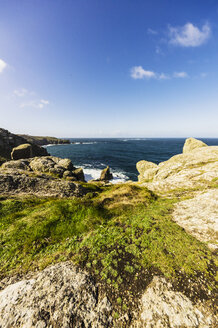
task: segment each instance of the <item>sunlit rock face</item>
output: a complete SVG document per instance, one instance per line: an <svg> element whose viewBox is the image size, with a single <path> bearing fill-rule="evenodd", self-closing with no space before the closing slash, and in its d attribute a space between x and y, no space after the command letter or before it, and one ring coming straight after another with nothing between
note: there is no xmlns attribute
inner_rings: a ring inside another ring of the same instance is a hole
<svg viewBox="0 0 218 328"><path fill-rule="evenodd" d="M186 140L183 154L179 154L172 157L168 160L157 165L143 160L137 163L136 167L139 172L139 176L138 178L140 183L144 183L150 190L165 192L181 188L192 188L204 186L207 186L207 183L212 181L218 178L218 146L208 146L200 141L191 138Z"/></svg>

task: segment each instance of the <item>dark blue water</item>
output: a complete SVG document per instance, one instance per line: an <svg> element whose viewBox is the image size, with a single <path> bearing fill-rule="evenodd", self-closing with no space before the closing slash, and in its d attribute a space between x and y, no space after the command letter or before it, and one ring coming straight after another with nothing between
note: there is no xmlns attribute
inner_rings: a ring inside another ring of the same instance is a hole
<svg viewBox="0 0 218 328"><path fill-rule="evenodd" d="M75 166L79 167L83 167L87 180L94 178L99 178L101 170L106 166L109 165L112 170L116 181L123 181L128 179L137 180L138 173L136 169L136 163L141 160L151 161L157 163L167 160L174 155L181 153L185 140L181 138L175 138L165 139L167 138L133 139L85 139L69 139L75 144L57 145L47 146L48 152L53 156L57 156L63 158L70 158ZM214 139L200 139L209 145L218 145L218 138Z"/></svg>

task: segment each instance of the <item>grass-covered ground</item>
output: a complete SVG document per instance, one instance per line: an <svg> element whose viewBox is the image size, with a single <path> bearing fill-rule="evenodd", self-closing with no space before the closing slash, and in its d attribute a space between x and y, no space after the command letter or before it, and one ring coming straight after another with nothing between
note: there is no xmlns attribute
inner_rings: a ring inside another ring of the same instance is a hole
<svg viewBox="0 0 218 328"><path fill-rule="evenodd" d="M215 279L215 265L213 255L204 245L188 234L180 227L171 220L171 211L176 200L172 198L159 198L145 188L141 188L135 185L126 184L100 188L90 187L94 190L82 199L1 199L0 204L0 277L44 268L48 265L61 261L70 260L93 274L102 284L116 301L119 308L124 310L145 287L151 281L153 274L161 274L173 281L175 288L183 291L194 299L199 297L207 298L210 292L214 289Z"/></svg>

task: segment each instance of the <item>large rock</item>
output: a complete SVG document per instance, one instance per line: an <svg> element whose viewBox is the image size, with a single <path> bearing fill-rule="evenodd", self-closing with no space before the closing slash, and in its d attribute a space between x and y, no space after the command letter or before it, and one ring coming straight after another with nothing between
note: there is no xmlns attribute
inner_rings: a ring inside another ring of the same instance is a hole
<svg viewBox="0 0 218 328"><path fill-rule="evenodd" d="M80 328L82 327L87 328L92 327L100 328L109 327L112 320L111 311L111 304L106 297L99 297L98 288L89 275L76 269L69 261L51 266L41 272L35 274L29 279L23 280L10 285L3 289L0 293L0 327L9 328L30 328L34 327L43 328L49 327L64 328Z"/></svg>
<svg viewBox="0 0 218 328"><path fill-rule="evenodd" d="M183 153L186 153L191 151L197 148L206 147L208 146L203 142L194 138L189 138L187 139L186 139L183 149Z"/></svg>
<svg viewBox="0 0 218 328"><path fill-rule="evenodd" d="M84 181L84 176L82 168L75 169L70 160L65 160L57 157L47 156L42 157L36 157L28 159L16 160L8 161L3 164L0 169L0 193L7 195L18 195L25 194L29 195L61 197L81 196L86 194L86 189L73 181ZM73 171L68 170L63 167L73 167Z"/></svg>
<svg viewBox="0 0 218 328"><path fill-rule="evenodd" d="M22 159L31 158L33 156L32 147L30 144L22 144L12 149L11 155L11 159L15 160Z"/></svg>
<svg viewBox="0 0 218 328"><path fill-rule="evenodd" d="M76 169L73 165L70 159L62 159L57 157L51 156L46 156L42 157L37 157L31 160L29 165L32 170L38 172L45 173L49 173L56 176L61 177L74 176L79 181L84 181L84 174L82 169L80 168Z"/></svg>
<svg viewBox="0 0 218 328"><path fill-rule="evenodd" d="M153 170L150 165L147 169L138 163L137 168L140 174L139 177L139 182L144 184L153 191L160 192L167 192L173 190L184 188L189 189L199 187L206 186L214 180L218 178L218 146L208 146L204 147L196 148L191 151L176 155L171 158L167 161L160 163L157 167L154 163Z"/></svg>
<svg viewBox="0 0 218 328"><path fill-rule="evenodd" d="M25 170L24 173L18 172L17 173L12 170L2 173L2 170L0 170L0 194L3 196L11 195L9 196L21 196L28 195L42 197L81 197L87 193L86 189L77 182L73 182L62 179L54 178L50 176L42 175L37 176L33 175L32 176L30 171L27 175Z"/></svg>
<svg viewBox="0 0 218 328"><path fill-rule="evenodd" d="M108 165L104 170L102 170L100 178L101 181L108 181L113 179L113 176L111 172L110 174L110 169Z"/></svg>

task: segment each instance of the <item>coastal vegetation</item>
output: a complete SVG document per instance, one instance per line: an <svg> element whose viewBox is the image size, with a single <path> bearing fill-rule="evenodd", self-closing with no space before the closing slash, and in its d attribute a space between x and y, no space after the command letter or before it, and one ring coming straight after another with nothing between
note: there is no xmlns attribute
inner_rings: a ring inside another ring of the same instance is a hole
<svg viewBox="0 0 218 328"><path fill-rule="evenodd" d="M173 198L160 198L146 188L130 183L119 185L98 186L94 184L88 184L89 191L83 199L25 198L0 199L0 232L1 236L0 253L0 273L2 278L8 275L24 274L29 271L40 270L51 264L62 261L70 260L90 273L108 292L114 300L118 309L124 312L126 307L131 305L136 295L140 295L150 282L155 274L161 275L172 281L177 291L181 289L194 300L200 298L207 299L214 289L215 283L215 259L213 253L202 243L188 234L171 219L172 208L179 199Z"/></svg>

